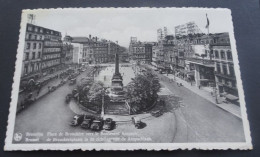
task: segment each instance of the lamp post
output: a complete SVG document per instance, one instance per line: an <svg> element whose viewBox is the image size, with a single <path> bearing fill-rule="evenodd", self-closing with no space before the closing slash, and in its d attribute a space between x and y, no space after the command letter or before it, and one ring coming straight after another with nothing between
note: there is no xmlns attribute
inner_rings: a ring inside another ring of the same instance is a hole
<svg viewBox="0 0 260 157"><path fill-rule="evenodd" d="M101 110L102 108L101 112L101 116L103 119L104 115L104 98L105 92L105 88L103 88L102 91L102 106Z"/></svg>

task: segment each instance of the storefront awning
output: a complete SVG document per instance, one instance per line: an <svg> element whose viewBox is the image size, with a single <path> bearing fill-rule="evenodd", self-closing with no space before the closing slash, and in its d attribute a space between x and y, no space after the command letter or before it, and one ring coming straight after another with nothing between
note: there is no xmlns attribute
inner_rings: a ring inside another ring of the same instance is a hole
<svg viewBox="0 0 260 157"><path fill-rule="evenodd" d="M235 101L239 99L238 97L230 94L227 94L225 97L230 100L233 101Z"/></svg>

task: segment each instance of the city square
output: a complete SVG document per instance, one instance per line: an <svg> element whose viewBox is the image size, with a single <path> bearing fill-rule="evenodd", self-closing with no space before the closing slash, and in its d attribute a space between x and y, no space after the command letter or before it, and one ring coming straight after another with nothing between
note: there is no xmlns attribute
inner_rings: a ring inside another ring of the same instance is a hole
<svg viewBox="0 0 260 157"><path fill-rule="evenodd" d="M60 14L55 10L51 19L57 20L57 26L51 25L47 22L44 15L31 12L23 15L28 19L23 26L22 52L21 69L17 98L12 137L12 144L59 144L128 143L169 143L173 144L194 143L202 144L209 143L243 143L248 142L247 131L244 127L243 101L240 100L240 88L236 69L236 55L231 46L233 38L230 34L230 28L214 26L214 19L219 22L227 20L219 18L224 12L217 15L213 12L198 11L195 15L187 13L185 22L179 16L176 21L163 21L159 24L150 25L139 22L149 17L159 23L160 19L157 14L170 18L170 11L163 12L155 11L154 16L147 13L132 21L126 21L124 16L131 18L139 13L120 15L120 14L100 12L95 19L88 16L92 14L84 14L93 24L73 19L78 12L70 14L64 12L70 20L66 21L60 21ZM83 26L77 26L69 21L74 21ZM117 26L113 23L123 23ZM70 25L74 29L68 29ZM106 16L111 18L112 22ZM126 13L123 9L122 13Z"/></svg>

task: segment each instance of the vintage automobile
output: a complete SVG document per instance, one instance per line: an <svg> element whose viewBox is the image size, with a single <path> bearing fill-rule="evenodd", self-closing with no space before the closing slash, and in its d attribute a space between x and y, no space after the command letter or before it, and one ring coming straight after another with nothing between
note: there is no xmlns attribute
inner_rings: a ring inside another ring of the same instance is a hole
<svg viewBox="0 0 260 157"><path fill-rule="evenodd" d="M92 125L91 123L90 129L96 131L100 131L102 129L103 125L103 123L101 119L95 119L94 121L93 119Z"/></svg>
<svg viewBox="0 0 260 157"><path fill-rule="evenodd" d="M73 85L76 84L76 78L72 78L74 79L70 79L69 85Z"/></svg>
<svg viewBox="0 0 260 157"><path fill-rule="evenodd" d="M115 122L112 120L114 119L108 118L106 119L105 119L103 127L103 129L108 130L112 130L114 128Z"/></svg>
<svg viewBox="0 0 260 157"><path fill-rule="evenodd" d="M81 124L84 118L84 115L75 115L73 118L73 119L70 124L72 126L77 126Z"/></svg>
<svg viewBox="0 0 260 157"><path fill-rule="evenodd" d="M132 121L136 128L139 128L137 129L141 128L141 123L142 125L141 119L137 117L132 117Z"/></svg>
<svg viewBox="0 0 260 157"><path fill-rule="evenodd" d="M88 129L89 129L91 125L94 118L91 116L85 115L82 123L81 124L81 128Z"/></svg>
<svg viewBox="0 0 260 157"><path fill-rule="evenodd" d="M159 110L155 111L152 111L151 114L152 116L157 117L161 116L163 113Z"/></svg>

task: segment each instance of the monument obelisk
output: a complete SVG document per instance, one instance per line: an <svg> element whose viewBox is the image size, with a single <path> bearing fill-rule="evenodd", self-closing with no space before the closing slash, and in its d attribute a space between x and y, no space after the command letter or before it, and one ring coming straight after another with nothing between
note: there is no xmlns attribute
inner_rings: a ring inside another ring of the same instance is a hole
<svg viewBox="0 0 260 157"><path fill-rule="evenodd" d="M117 45L117 50L115 56L115 71L112 78L112 83L111 85L113 90L115 91L119 91L123 89L123 79L119 71L119 56L118 51L118 47Z"/></svg>

